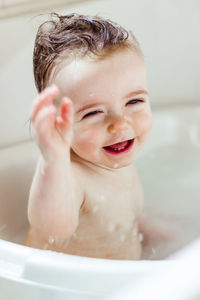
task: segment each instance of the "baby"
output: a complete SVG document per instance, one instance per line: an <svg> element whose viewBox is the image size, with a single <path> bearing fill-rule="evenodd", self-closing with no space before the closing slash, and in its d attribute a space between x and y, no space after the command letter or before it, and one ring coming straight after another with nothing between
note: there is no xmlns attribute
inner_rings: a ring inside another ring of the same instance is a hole
<svg viewBox="0 0 200 300"><path fill-rule="evenodd" d="M152 125L152 118L146 83L145 63L140 47L133 34L112 21L97 17L91 17L75 14L64 16L53 14L51 19L40 26L36 38L34 52L34 76L39 95L33 104L31 120L35 135L41 154L37 166L30 192L28 208L28 215L30 227L25 245L42 249L49 249L75 255L91 257L115 259L139 259L141 255L141 236L138 230L138 221L143 209L143 194L139 179L133 162L135 157L149 137Z"/></svg>

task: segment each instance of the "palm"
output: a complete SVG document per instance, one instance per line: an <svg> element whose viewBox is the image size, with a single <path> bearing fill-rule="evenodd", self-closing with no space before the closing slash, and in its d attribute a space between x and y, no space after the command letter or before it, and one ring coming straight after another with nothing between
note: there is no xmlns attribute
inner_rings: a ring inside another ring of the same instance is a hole
<svg viewBox="0 0 200 300"><path fill-rule="evenodd" d="M58 117L56 114L56 108L53 104L53 99L58 96L59 92L57 88L54 86L43 91L39 96L36 102L33 107L31 119L34 128L37 142L44 157L48 160L53 157L66 153L70 146L72 133L72 118L73 114L72 103L69 99L63 98L61 103L60 114Z"/></svg>

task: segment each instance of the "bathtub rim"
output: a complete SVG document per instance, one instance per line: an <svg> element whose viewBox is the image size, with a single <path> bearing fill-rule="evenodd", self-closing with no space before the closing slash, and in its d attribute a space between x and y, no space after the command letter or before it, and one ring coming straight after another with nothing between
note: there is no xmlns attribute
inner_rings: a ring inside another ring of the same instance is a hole
<svg viewBox="0 0 200 300"><path fill-rule="evenodd" d="M175 262L175 260L158 260L153 261L147 260L135 261L113 260L98 258L83 257L54 252L55 251L35 249L0 239L0 279L6 279L12 282L18 282L23 285L34 286L40 289L51 290L52 288L61 292L65 291L66 292L79 293L87 295L107 295L115 290L119 285L119 283L124 284L128 283L128 281L138 277L147 275ZM91 287L91 281L96 282L100 278L104 279L106 275L107 278L106 285L99 283L95 286ZM79 283L73 283L74 278L79 274ZM66 284L66 279L69 274L73 274L72 279L70 275L68 284ZM51 279L47 282L47 274L51 274ZM4 264L4 269L1 265L2 260ZM84 278L84 282L80 281Z"/></svg>

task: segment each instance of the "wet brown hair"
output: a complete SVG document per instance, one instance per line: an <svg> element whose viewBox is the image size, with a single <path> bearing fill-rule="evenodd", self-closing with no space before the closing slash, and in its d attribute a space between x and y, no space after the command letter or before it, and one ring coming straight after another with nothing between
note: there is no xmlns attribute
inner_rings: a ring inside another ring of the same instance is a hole
<svg viewBox="0 0 200 300"><path fill-rule="evenodd" d="M51 20L49 20L40 25L36 36L33 57L33 66L35 82L38 92L42 91L47 85L53 69L55 66L64 60L71 59L77 57L81 58L85 56L90 56L94 59L102 59L114 52L123 49L132 49L142 54L139 44L131 31L129 32L118 24L112 21L95 16L93 17L76 14L72 14L64 16L59 15L56 13L51 13Z"/></svg>

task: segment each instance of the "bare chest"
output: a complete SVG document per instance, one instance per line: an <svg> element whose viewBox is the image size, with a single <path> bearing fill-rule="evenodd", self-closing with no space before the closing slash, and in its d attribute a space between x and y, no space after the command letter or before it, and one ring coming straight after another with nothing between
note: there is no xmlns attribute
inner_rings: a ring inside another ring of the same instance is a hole
<svg viewBox="0 0 200 300"><path fill-rule="evenodd" d="M143 206L143 196L140 184L137 181L114 178L106 178L106 177L99 180L91 180L89 188L86 192L85 200L80 210L79 227L78 231L84 235L89 234L88 236L98 237L102 237L110 239L112 238L116 240L124 238L136 229L138 221L138 217L140 216Z"/></svg>
<svg viewBox="0 0 200 300"><path fill-rule="evenodd" d="M131 257L130 252L137 256L135 250L135 249L139 247L137 227L138 219L143 207L143 196L140 184L137 180L130 179L130 180L115 177L109 178L105 177L101 178L92 177L87 186L84 202L80 210L79 225L70 245L71 249L74 253L98 257L105 257L109 255L117 257L114 253L118 248L118 254L122 255L119 257Z"/></svg>

